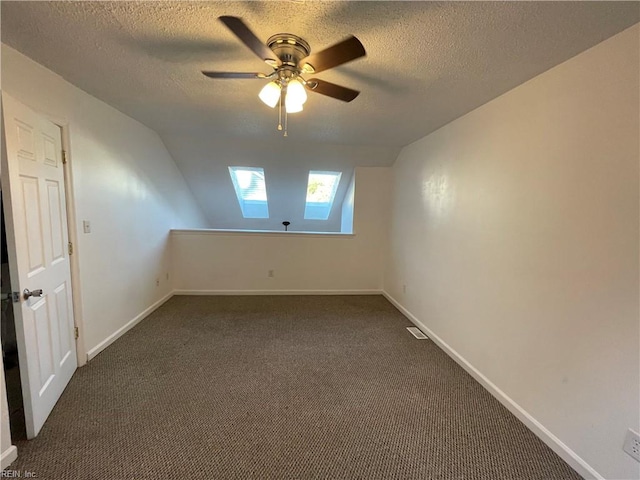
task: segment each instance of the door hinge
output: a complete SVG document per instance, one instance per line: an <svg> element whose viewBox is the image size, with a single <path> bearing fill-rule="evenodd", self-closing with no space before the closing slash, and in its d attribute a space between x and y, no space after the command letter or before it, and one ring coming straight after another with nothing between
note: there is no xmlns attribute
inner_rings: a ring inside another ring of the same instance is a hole
<svg viewBox="0 0 640 480"><path fill-rule="evenodd" d="M19 292L11 292L11 299L13 303L19 303L21 298L21 296Z"/></svg>
<svg viewBox="0 0 640 480"><path fill-rule="evenodd" d="M77 340L79 337L79 331L78 327L74 327L74 338Z"/></svg>
<svg viewBox="0 0 640 480"><path fill-rule="evenodd" d="M73 254L73 246L72 242L68 242L68 254L71 255Z"/></svg>
<svg viewBox="0 0 640 480"><path fill-rule="evenodd" d="M67 152L64 150L62 150L62 162L63 164L67 164Z"/></svg>

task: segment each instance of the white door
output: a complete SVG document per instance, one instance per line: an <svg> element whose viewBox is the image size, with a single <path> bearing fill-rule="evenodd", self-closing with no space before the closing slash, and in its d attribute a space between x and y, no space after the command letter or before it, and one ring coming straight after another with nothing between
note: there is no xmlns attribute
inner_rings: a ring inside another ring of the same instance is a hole
<svg viewBox="0 0 640 480"><path fill-rule="evenodd" d="M20 301L14 304L14 309L27 435L29 439L36 436L77 368L71 288L64 178L60 128L4 93L2 99L4 130L4 146L1 175L12 286L12 291L20 293ZM37 293L27 298L23 295L26 290Z"/></svg>

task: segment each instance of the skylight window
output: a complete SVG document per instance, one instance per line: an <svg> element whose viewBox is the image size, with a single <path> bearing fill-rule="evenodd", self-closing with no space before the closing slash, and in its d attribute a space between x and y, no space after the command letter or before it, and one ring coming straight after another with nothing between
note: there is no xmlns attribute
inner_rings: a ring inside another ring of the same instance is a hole
<svg viewBox="0 0 640 480"><path fill-rule="evenodd" d="M264 172L263 168L253 167L229 167L229 171L239 204L244 218L269 218L268 204Z"/></svg>
<svg viewBox="0 0 640 480"><path fill-rule="evenodd" d="M304 216L305 219L318 220L327 220L329 217L341 176L341 172L314 171L310 171L309 175L306 202Z"/></svg>

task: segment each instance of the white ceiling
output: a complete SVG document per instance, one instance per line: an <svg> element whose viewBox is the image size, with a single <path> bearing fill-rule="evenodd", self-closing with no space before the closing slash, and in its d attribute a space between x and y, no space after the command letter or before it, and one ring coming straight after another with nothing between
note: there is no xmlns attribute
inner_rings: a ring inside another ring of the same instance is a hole
<svg viewBox="0 0 640 480"><path fill-rule="evenodd" d="M220 227L239 221L239 209L218 197L230 185L226 165L263 166L273 179L292 166L300 169L299 182L310 168L321 170L344 167L348 171L357 165L391 165L402 147L640 20L640 3L632 2L339 2L293 0L253 2L1 2L2 41L63 76L67 80L156 130L162 137L213 224ZM288 139L276 131L277 114L256 99L263 80L212 80L201 75L200 70L270 71L216 19L222 15L241 16L261 40L283 31L304 37L316 52L352 34L361 40L367 51L367 57L316 76L363 92L352 103L346 103L311 93L304 112L290 116ZM282 218L295 213L279 211L278 225Z"/></svg>

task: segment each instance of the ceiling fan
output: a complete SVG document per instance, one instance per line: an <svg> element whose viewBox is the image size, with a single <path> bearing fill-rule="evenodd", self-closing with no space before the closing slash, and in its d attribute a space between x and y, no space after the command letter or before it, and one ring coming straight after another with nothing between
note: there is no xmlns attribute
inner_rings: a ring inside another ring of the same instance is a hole
<svg viewBox="0 0 640 480"><path fill-rule="evenodd" d="M344 40L315 54L311 54L310 45L303 39L290 33L280 33L270 37L266 44L262 43L240 18L231 16L222 16L218 19L247 46L256 55L274 69L270 74L255 72L231 72L201 71L205 76L216 79L271 79L262 89L258 97L272 109L279 104L280 119L278 129L282 131L282 107L284 101L285 113L285 136L287 135L286 128L287 114L301 111L307 98L306 90L347 102L354 100L361 92L315 78L305 79L302 75L318 73L365 56L366 52L360 41L354 36L350 36Z"/></svg>

